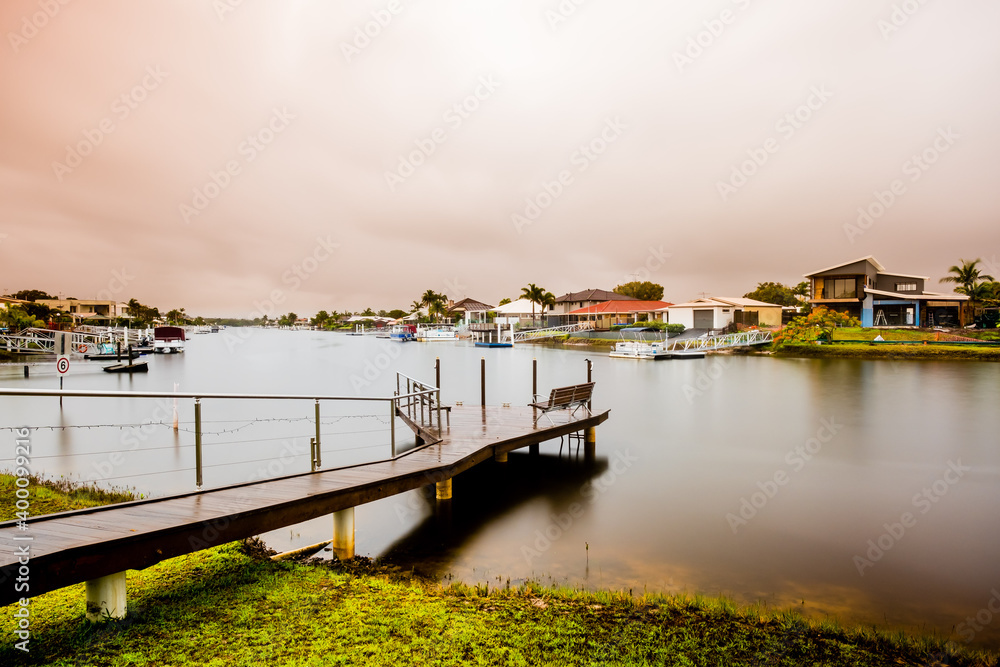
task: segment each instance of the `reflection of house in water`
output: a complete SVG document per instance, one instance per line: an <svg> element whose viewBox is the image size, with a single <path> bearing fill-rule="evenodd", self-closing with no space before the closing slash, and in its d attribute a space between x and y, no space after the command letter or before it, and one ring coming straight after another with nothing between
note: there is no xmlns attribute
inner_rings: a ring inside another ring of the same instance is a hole
<svg viewBox="0 0 1000 667"><path fill-rule="evenodd" d="M815 306L821 305L836 311L845 312L860 319L863 326L959 326L969 297L962 295L931 292L924 290L928 277L889 272L872 256L862 258L804 275L811 283L810 303Z"/></svg>

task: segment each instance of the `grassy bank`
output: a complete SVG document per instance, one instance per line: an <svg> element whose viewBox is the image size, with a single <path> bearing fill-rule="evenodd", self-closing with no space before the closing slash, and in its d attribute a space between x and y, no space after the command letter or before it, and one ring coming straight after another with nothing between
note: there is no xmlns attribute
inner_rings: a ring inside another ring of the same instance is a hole
<svg viewBox="0 0 1000 667"><path fill-rule="evenodd" d="M30 515L35 516L129 501L138 498L131 489L120 489L104 490L91 485L79 484L66 479L48 480L29 475L28 489L30 494ZM0 473L0 522L15 519L15 477L7 473Z"/></svg>
<svg viewBox="0 0 1000 667"><path fill-rule="evenodd" d="M739 607L727 601L678 596L633 598L623 594L547 590L533 585L495 590L454 585L446 588L411 578L405 573L370 572L365 561L331 565L280 563L249 555L236 543L168 561L140 572L129 572L129 618L92 625L83 620L83 585L76 585L34 599L31 652L27 657L7 643L0 647L1 664L215 665L402 664L574 665L581 664L761 665L932 665L946 654L938 643L863 630L843 631L832 624L811 624L792 613L776 614L757 607ZM996 665L991 655L964 653L951 656L949 665ZM0 622L5 640L11 636L12 620L8 614Z"/></svg>
<svg viewBox="0 0 1000 667"><path fill-rule="evenodd" d="M873 345L862 343L841 343L830 345L785 345L773 353L777 356L788 357L879 359L914 359L1000 361L1000 348L984 348L940 345L930 346L906 344L900 345L883 344Z"/></svg>
<svg viewBox="0 0 1000 667"><path fill-rule="evenodd" d="M363 558L343 563L273 562L257 548L235 543L169 560L148 569L128 572L129 617L92 625L84 620L84 585L75 585L34 598L31 605L30 653L14 648L12 606L0 611L0 665L304 665L323 664L648 665L937 665L997 666L997 656L960 651L951 654L940 642L806 621L793 612L776 613L758 606L740 607L726 600L683 596L632 596L627 593L594 593L546 589L532 584L498 589L452 585L446 588L391 566L380 567ZM63 507L95 499L76 500L68 496L50 506ZM14 504L4 485L3 508Z"/></svg>

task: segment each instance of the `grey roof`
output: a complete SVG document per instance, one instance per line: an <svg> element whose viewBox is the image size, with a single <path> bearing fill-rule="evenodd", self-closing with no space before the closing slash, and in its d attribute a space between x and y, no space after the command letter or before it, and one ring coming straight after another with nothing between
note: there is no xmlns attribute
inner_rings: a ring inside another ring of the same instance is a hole
<svg viewBox="0 0 1000 667"><path fill-rule="evenodd" d="M621 300L635 300L634 298L611 291L600 289L589 289L584 291L569 293L556 298L555 303L592 301L599 302Z"/></svg>

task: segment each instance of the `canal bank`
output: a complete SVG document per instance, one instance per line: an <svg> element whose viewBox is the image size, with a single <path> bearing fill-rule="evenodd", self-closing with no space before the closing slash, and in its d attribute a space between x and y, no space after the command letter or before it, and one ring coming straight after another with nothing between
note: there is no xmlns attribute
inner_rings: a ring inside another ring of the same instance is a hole
<svg viewBox="0 0 1000 667"><path fill-rule="evenodd" d="M509 580L470 586L460 583L442 584L418 571L361 557L346 561L274 561L261 542L250 539L175 558L140 571L128 571L130 610L124 619L80 625L82 584L33 598L30 608L30 631L27 643L14 640L19 621L9 605L0 619L0 662L5 665L150 664L306 664L335 655L345 664L601 664L780 665L821 664L834 666L931 665L986 667L998 664L996 654L968 650L932 637L891 635L866 628L844 628L831 621L809 621L795 611L740 605L727 598L545 588L533 582L512 586ZM123 499L33 479L30 489L34 498L46 497L54 511ZM12 476L0 476L0 520L11 519L15 498Z"/></svg>

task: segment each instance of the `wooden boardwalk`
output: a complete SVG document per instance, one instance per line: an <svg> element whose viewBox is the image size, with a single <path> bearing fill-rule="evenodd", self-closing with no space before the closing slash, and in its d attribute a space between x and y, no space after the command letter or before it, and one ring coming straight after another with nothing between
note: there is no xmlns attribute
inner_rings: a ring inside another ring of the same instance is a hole
<svg viewBox="0 0 1000 667"><path fill-rule="evenodd" d="M445 427L440 441L403 454L392 460L301 474L166 497L49 515L29 520L27 530L18 529L16 521L0 523L0 605L130 569L141 569L172 557L277 529L448 479L496 455L596 426L608 419L609 413L571 418L566 411L549 413L552 423L544 417L534 426L530 407L451 407L450 427ZM15 592L19 547L30 546L30 591Z"/></svg>

